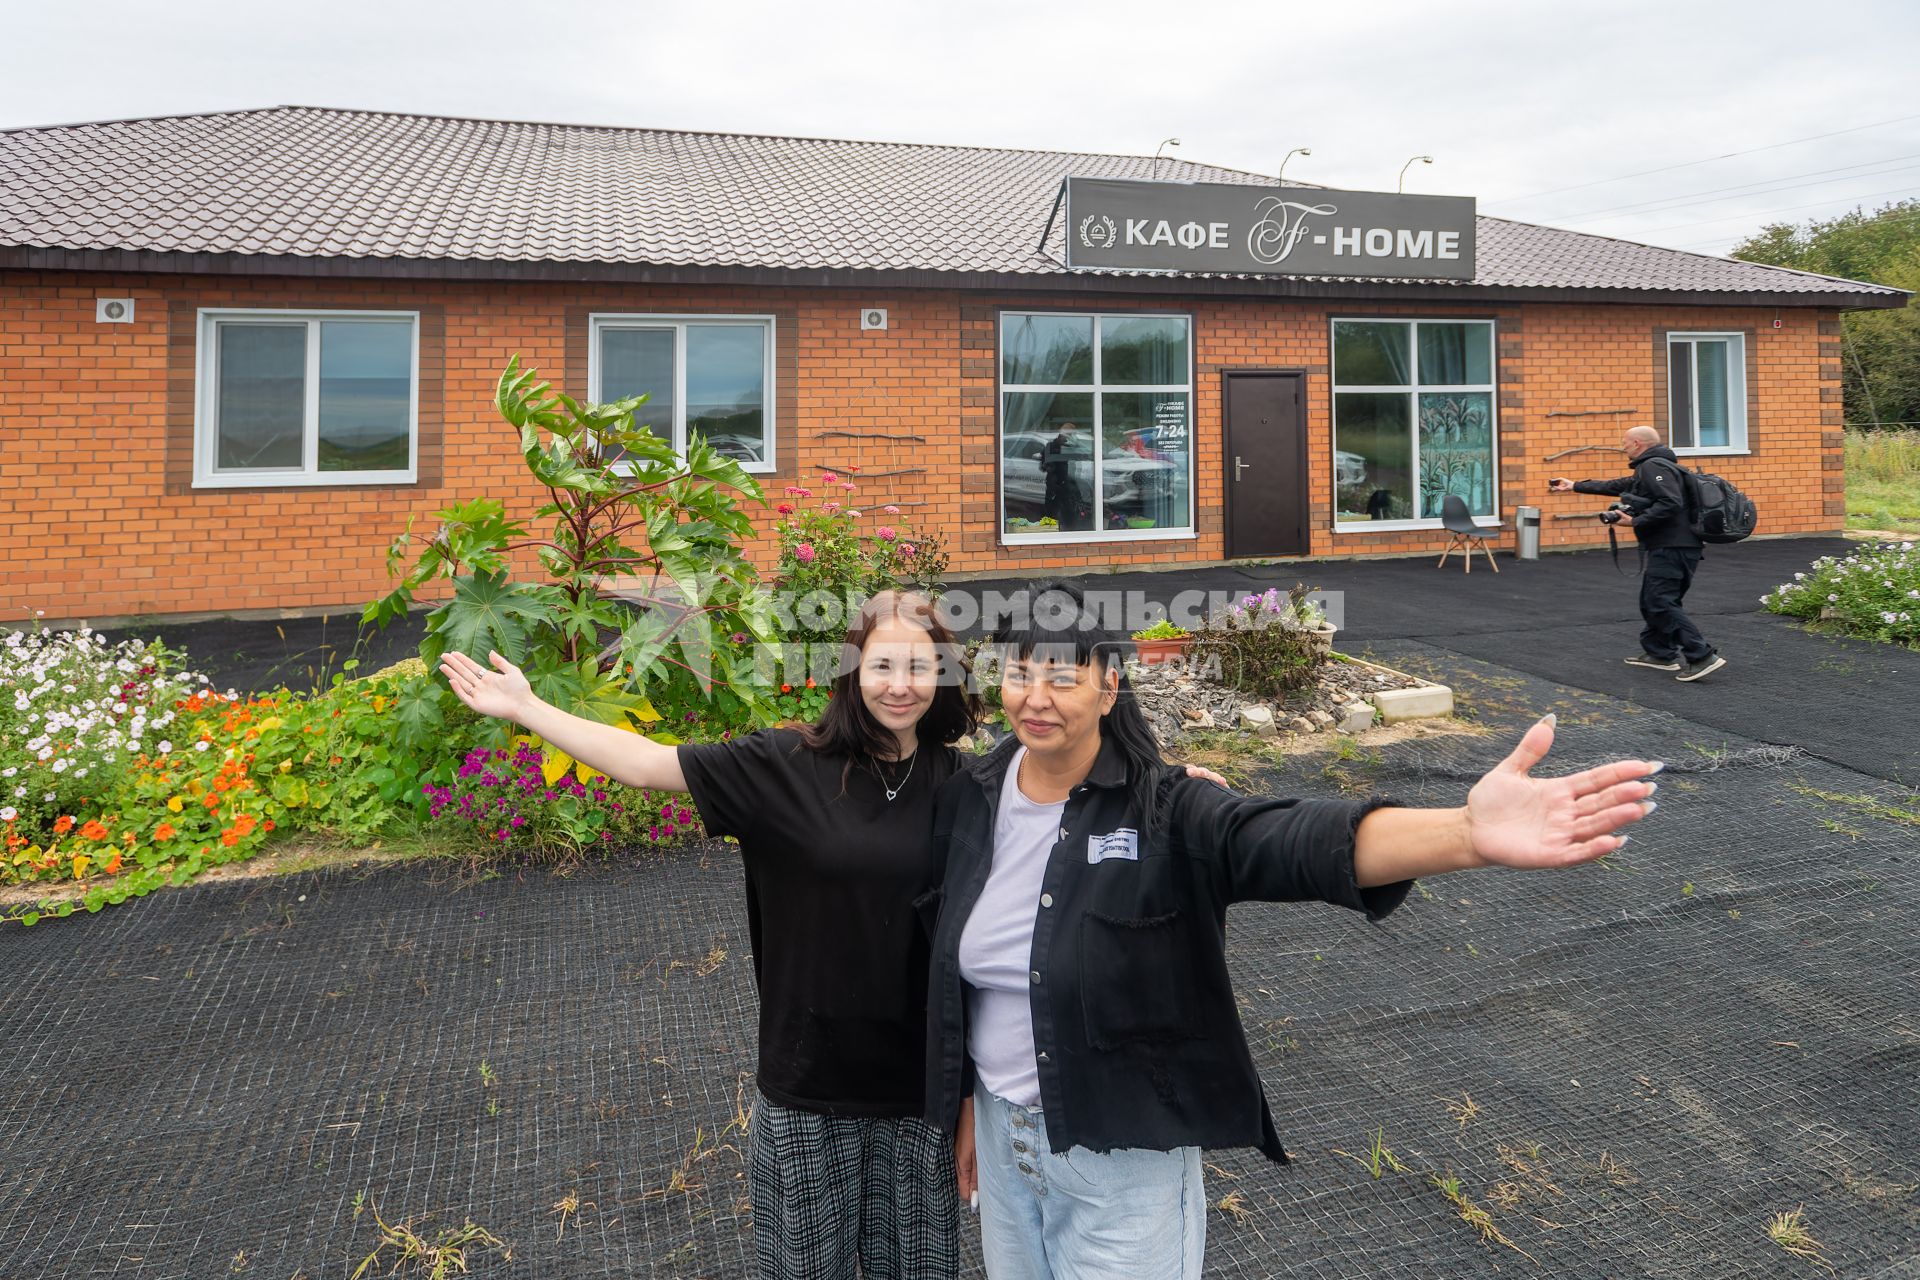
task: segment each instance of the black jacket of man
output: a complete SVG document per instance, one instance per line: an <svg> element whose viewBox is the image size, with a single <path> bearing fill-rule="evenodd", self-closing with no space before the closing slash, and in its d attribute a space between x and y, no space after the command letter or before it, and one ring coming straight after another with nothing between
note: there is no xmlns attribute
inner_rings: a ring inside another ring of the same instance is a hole
<svg viewBox="0 0 1920 1280"><path fill-rule="evenodd" d="M1613 480L1582 480L1573 485L1576 492L1615 496L1630 495L1642 501L1635 505L1634 533L1643 547L1650 549L1662 547L1701 548L1704 544L1692 529L1689 517L1690 484L1675 454L1663 444L1646 448L1633 463L1633 475Z"/></svg>
<svg viewBox="0 0 1920 1280"><path fill-rule="evenodd" d="M1056 1151L1256 1147L1276 1161L1286 1160L1243 1031L1225 957L1225 908L1234 901L1326 901L1380 919L1401 903L1412 882L1361 889L1353 868L1355 833L1363 816L1390 801L1244 798L1170 765L1155 769L1159 822L1147 824L1136 806L1125 759L1105 737L1090 775L1068 798L1035 910L1031 992L1035 1048L1048 1140ZM928 1120L950 1132L972 1087L965 985L958 962L959 940L992 868L997 805L1018 742L1011 738L946 783L935 802L935 842L949 851L943 886L915 903L925 919L938 918L930 977L926 1100Z"/></svg>

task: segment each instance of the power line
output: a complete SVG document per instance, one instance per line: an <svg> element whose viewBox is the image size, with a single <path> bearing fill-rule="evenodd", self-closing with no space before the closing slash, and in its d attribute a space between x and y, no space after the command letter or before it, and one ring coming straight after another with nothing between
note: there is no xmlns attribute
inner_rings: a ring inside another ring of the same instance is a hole
<svg viewBox="0 0 1920 1280"><path fill-rule="evenodd" d="M1820 175L1835 174L1908 160L1920 160L1920 153L1816 171L1676 196L1611 207L1570 218L1555 218L1556 225L1571 225L1609 215L1639 210L1657 212L1664 208L1686 207L1690 203L1709 203L1711 199L1696 200L1692 197L1717 197L1731 199L1744 195L1762 195L1808 185L1819 185L1821 181L1840 181L1844 179L1822 179ZM1848 178L1877 176L1881 173L1902 172L1901 167L1865 173L1849 173ZM1785 182L1789 179L1807 178L1820 180L1804 182ZM1785 185L1771 186L1776 181ZM1737 194L1720 196L1728 192Z"/></svg>
<svg viewBox="0 0 1920 1280"><path fill-rule="evenodd" d="M1737 156L1748 155L1918 119L1920 115L1910 115L1893 119L1745 150L1713 156L1702 159L1559 188L1544 190L1517 196L1500 198L1486 203L1495 205L1513 203L1548 195L1583 189L1639 177L1691 167Z"/></svg>
<svg viewBox="0 0 1920 1280"><path fill-rule="evenodd" d="M1716 218L1701 219L1661 228L1632 232L1637 236L1655 235L1666 231L1708 223L1742 220L1762 219L1803 209L1828 206L1842 202L1838 199L1829 199L1758 213L1745 213ZM1895 195L1910 196L1920 194L1920 188L1903 188L1845 198L1846 202L1853 203L1882 196Z"/></svg>

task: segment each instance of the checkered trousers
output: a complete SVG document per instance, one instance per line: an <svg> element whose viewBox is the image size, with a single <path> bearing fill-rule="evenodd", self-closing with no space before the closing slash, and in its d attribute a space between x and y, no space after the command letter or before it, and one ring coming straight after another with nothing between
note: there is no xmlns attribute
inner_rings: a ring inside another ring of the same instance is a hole
<svg viewBox="0 0 1920 1280"><path fill-rule="evenodd" d="M782 1107L757 1098L749 1126L749 1177L759 1275L765 1280L943 1280L956 1276L958 1265L958 1207L951 1139L919 1118L839 1118Z"/></svg>

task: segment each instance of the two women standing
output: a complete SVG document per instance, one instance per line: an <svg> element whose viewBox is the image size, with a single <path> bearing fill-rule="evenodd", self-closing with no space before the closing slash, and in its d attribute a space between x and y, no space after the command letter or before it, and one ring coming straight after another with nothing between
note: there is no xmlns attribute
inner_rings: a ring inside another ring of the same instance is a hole
<svg viewBox="0 0 1920 1280"><path fill-rule="evenodd" d="M674 749L564 713L535 699L521 674L495 653L492 672L455 653L440 668L469 708L512 720L621 783L691 793L708 830L740 841L760 1010L759 1096L750 1125L749 1175L760 1273L767 1277L947 1277L958 1271L958 1198L979 1191L984 1253L993 1280L1088 1276L1198 1276L1205 1243L1200 1148L1251 1146L1285 1159L1227 983L1223 913L1232 901L1324 900L1380 917L1398 905L1413 878L1491 865L1562 867L1604 855L1624 842L1613 833L1651 811L1653 765L1632 760L1549 781L1526 776L1552 742L1549 718L1454 811L1241 797L1165 763L1125 680L1123 641L1097 628L1072 587L1030 592L1024 620L1001 631L1004 706L1015 736L976 762L951 747L979 715L952 637L924 597L882 592L860 611L828 711L817 725Z"/></svg>

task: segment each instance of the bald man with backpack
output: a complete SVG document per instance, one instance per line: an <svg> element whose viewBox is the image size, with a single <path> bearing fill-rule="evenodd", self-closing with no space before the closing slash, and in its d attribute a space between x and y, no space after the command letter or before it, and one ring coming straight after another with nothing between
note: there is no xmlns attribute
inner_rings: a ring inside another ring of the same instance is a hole
<svg viewBox="0 0 1920 1280"><path fill-rule="evenodd" d="M1703 553L1703 539L1693 525L1692 508L1695 501L1688 475L1653 427L1636 425L1624 434L1622 446L1634 468L1630 476L1608 480L1551 479L1551 491L1602 494L1621 499L1621 510L1608 512L1609 522L1632 528L1644 555L1639 605L1645 625L1641 635L1641 652L1625 658L1627 665L1674 673L1677 681L1694 682L1723 668L1727 661L1707 641L1681 607Z"/></svg>

